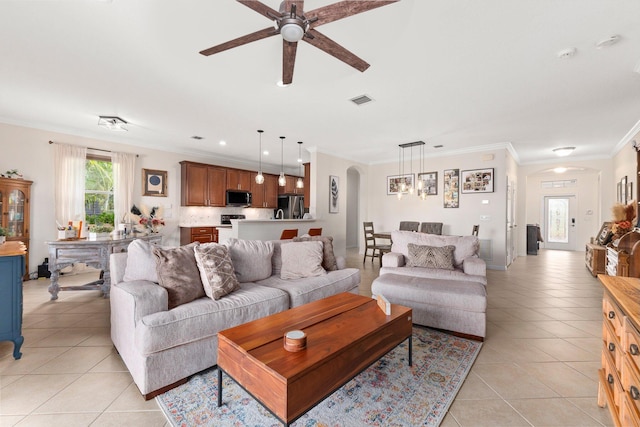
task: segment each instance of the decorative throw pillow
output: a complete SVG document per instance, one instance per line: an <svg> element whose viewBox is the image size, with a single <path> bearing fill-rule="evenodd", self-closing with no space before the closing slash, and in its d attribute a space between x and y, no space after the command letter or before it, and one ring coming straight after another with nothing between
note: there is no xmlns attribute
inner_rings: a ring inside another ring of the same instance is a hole
<svg viewBox="0 0 640 427"><path fill-rule="evenodd" d="M135 239L129 245L127 251L127 263L123 277L124 281L146 280L157 283L158 279L156 269L156 259L152 249L153 249L154 245L142 239Z"/></svg>
<svg viewBox="0 0 640 427"><path fill-rule="evenodd" d="M250 240L228 239L225 244L228 248L238 281L241 283L251 282L265 279L271 276L272 270L273 243L256 240Z"/></svg>
<svg viewBox="0 0 640 427"><path fill-rule="evenodd" d="M167 289L168 295L168 305L170 309L205 296L204 290L195 258L194 247L198 245L198 241L193 243L176 248L164 249L154 247L153 252L157 261L156 267L159 285Z"/></svg>
<svg viewBox="0 0 640 427"><path fill-rule="evenodd" d="M336 258L334 254L333 245L333 237L329 236L310 236L306 237L297 237L293 239L294 242L315 241L321 241L323 244L323 256L322 267L327 271L334 271L338 269L337 264Z"/></svg>
<svg viewBox="0 0 640 427"><path fill-rule="evenodd" d="M211 299L217 300L239 288L239 283L236 277L230 255L227 247L223 245L215 243L200 244L194 248L194 252L196 261L205 293Z"/></svg>
<svg viewBox="0 0 640 427"><path fill-rule="evenodd" d="M281 245L282 261L282 266L280 275L282 279L293 279L325 275L326 271L322 268L323 250L323 244L319 241L311 241L307 242L294 242Z"/></svg>
<svg viewBox="0 0 640 427"><path fill-rule="evenodd" d="M455 246L449 245L448 246L436 247L420 245L409 243L408 246L408 258L407 267L424 267L441 269L454 270L454 256Z"/></svg>

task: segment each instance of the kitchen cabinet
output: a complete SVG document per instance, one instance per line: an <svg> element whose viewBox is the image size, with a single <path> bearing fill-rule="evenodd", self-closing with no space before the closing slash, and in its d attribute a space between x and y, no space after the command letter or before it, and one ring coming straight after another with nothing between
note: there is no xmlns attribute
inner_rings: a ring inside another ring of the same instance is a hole
<svg viewBox="0 0 640 427"><path fill-rule="evenodd" d="M225 206L225 193L227 186L226 182L227 176L227 169L222 167L192 162L182 161L181 163L181 206L208 206L221 207Z"/></svg>
<svg viewBox="0 0 640 427"><path fill-rule="evenodd" d="M218 231L216 227L180 227L180 245L185 245L194 242L207 243L211 242L218 243Z"/></svg>
<svg viewBox="0 0 640 427"><path fill-rule="evenodd" d="M309 209L310 205L310 167L311 169L310 163L305 163L303 164L304 168L304 187L303 191L304 197L304 207L305 209Z"/></svg>
<svg viewBox="0 0 640 427"><path fill-rule="evenodd" d="M278 184L278 176L269 174L263 174L264 178L263 184L257 184L255 181L255 177L258 173L251 173L251 179L252 207L257 208L277 208Z"/></svg>
<svg viewBox="0 0 640 427"><path fill-rule="evenodd" d="M251 172L246 170L227 168L226 171L226 179L227 183L226 188L232 190L236 190L251 191Z"/></svg>
<svg viewBox="0 0 640 427"><path fill-rule="evenodd" d="M8 178L0 178L0 214L1 212L0 224L7 232L6 241L19 241L23 243L28 253L29 248L30 232L30 192L32 181ZM29 280L29 274L28 255L25 258L25 274L24 279Z"/></svg>

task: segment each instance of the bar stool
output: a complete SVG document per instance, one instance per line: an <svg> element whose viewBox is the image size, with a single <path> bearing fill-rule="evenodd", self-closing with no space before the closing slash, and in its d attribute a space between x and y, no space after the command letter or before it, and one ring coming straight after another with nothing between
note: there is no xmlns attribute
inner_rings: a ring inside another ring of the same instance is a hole
<svg viewBox="0 0 640 427"><path fill-rule="evenodd" d="M310 228L308 232L308 235L311 236L320 236L322 232L322 228Z"/></svg>
<svg viewBox="0 0 640 427"><path fill-rule="evenodd" d="M289 239L293 239L293 238L298 236L298 229L287 229L283 230L281 235L280 238L282 240Z"/></svg>

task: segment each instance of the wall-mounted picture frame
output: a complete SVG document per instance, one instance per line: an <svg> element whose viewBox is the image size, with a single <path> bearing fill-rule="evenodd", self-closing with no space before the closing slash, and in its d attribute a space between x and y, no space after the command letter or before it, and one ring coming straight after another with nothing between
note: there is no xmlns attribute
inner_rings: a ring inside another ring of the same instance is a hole
<svg viewBox="0 0 640 427"><path fill-rule="evenodd" d="M618 182L617 185L617 203L623 203L623 195L621 182Z"/></svg>
<svg viewBox="0 0 640 427"><path fill-rule="evenodd" d="M633 192L633 181L629 181L626 186L626 190L627 204L631 202L631 201L635 199Z"/></svg>
<svg viewBox="0 0 640 427"><path fill-rule="evenodd" d="M461 171L461 194L474 193L487 193L494 192L494 167L485 169L465 170Z"/></svg>
<svg viewBox="0 0 640 427"><path fill-rule="evenodd" d="M620 199L622 204L627 204L627 192L626 194L627 186L627 176L625 176L621 179L620 183L621 191L621 197Z"/></svg>
<svg viewBox="0 0 640 427"><path fill-rule="evenodd" d="M146 169L142 169L142 182L143 188L142 195L146 196L167 197L167 171Z"/></svg>
<svg viewBox="0 0 640 427"><path fill-rule="evenodd" d="M339 213L339 176L330 175L329 190L329 213Z"/></svg>
<svg viewBox="0 0 640 427"><path fill-rule="evenodd" d="M459 208L459 169L449 169L443 171L443 188L444 208Z"/></svg>
<svg viewBox="0 0 640 427"><path fill-rule="evenodd" d="M402 191L402 195L408 193L408 188L414 185L414 174L405 174L403 175L395 175L387 177L387 195L396 195L401 192L402 184L404 183L406 191Z"/></svg>
<svg viewBox="0 0 640 427"><path fill-rule="evenodd" d="M433 172L419 173L417 176L417 187L418 191L417 195L421 196L424 192L426 196L433 195L437 195L438 176L437 172ZM422 185L419 184L422 183Z"/></svg>

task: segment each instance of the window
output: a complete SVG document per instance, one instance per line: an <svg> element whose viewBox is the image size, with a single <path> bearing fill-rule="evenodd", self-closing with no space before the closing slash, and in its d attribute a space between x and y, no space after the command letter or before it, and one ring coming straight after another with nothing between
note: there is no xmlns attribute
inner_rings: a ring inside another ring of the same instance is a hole
<svg viewBox="0 0 640 427"><path fill-rule="evenodd" d="M109 224L114 225L114 198L113 194L114 184L112 163L110 158L92 155L87 155L86 164L85 189L85 210L86 220L88 224Z"/></svg>

